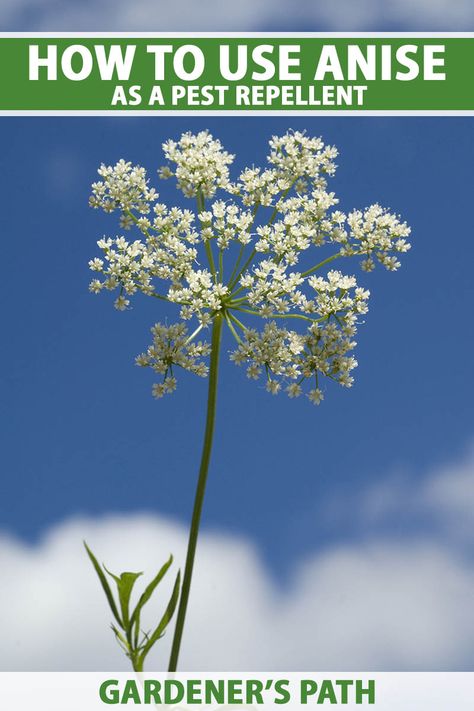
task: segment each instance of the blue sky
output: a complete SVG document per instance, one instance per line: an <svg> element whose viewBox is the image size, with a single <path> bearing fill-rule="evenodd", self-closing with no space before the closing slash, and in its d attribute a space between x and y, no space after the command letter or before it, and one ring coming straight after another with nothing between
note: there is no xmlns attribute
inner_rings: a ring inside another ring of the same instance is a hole
<svg viewBox="0 0 474 711"><path fill-rule="evenodd" d="M292 127L320 136L340 149L339 168L332 184L345 210L378 201L400 213L413 227L413 248L395 275L381 270L362 278L373 293L366 325L360 329L355 387L351 390L328 386L324 403L317 409L306 401L270 396L224 357L221 375L217 431L204 518L205 526L244 534L255 542L276 577L282 577L295 559L337 540L367 536L368 528L355 511L358 491L401 475L411 488L420 485L429 470L463 456L472 437L472 260L474 252L468 209L472 202L474 146L470 119L405 118L143 119L2 119L1 177L4 266L1 284L4 329L1 350L3 428L2 463L0 528L30 541L70 515L94 515L106 512L158 512L188 522L202 434L206 381L183 375L176 394L159 402L150 397L152 375L133 366L134 357L149 343L149 326L171 312L145 298L137 298L129 312L116 313L109 297L88 294L88 259L96 254L95 241L105 233L116 233L116 219L88 209L89 186L101 161L113 162L122 157L145 165L152 175L162 161L161 142L184 131L207 127L237 156L236 167L264 161L268 137ZM395 537L403 537L421 521L387 523ZM181 202L170 180L159 188L164 200Z"/></svg>

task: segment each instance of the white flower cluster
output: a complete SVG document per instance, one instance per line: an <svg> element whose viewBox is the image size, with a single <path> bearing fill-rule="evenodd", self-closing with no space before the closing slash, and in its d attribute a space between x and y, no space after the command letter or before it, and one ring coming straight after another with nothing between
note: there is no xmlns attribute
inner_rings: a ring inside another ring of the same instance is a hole
<svg viewBox="0 0 474 711"><path fill-rule="evenodd" d="M298 131L294 131L279 137L273 136L269 143L271 151L268 157L269 163L273 165L281 175L286 177L290 182L301 181L300 186L307 180L315 186L325 186L326 183L322 175L332 176L337 168L334 161L338 154L337 148L325 145L320 137L309 137Z"/></svg>
<svg viewBox="0 0 474 711"><path fill-rule="evenodd" d="M102 289L111 290L120 287L121 294L134 295L138 290L150 296L156 289L151 279L156 278L177 283L193 273L194 264L197 258L197 251L194 246L199 237L193 230L193 215L188 211L184 211L174 208L168 211L166 207L160 204L153 207L157 214L153 222L143 219L137 221L139 229L145 233L145 238L130 243L123 236L114 239L104 238L97 243L103 254L103 259L95 258L89 262L90 269L103 276L103 280L95 279L90 283L90 290L94 293L99 293ZM116 301L116 308L123 308L124 301Z"/></svg>
<svg viewBox="0 0 474 711"><path fill-rule="evenodd" d="M209 355L210 349L209 344L201 341L197 342L192 341L188 335L185 324L180 323L169 326L158 323L152 327L153 342L145 352L136 357L136 364L142 367L150 367L157 373L163 376L162 382L153 385L152 392L157 399L165 394L173 392L176 388L176 379L173 373L173 367L179 367L202 377L207 376L208 368L205 362L201 359Z"/></svg>
<svg viewBox="0 0 474 711"><path fill-rule="evenodd" d="M105 166L103 163L97 172L103 180L92 184L92 194L90 198L90 205L95 208L102 207L107 213L119 208L124 212L135 210L142 215L146 215L150 210L150 203L157 199L157 193L153 188L149 188L145 169L139 166L132 166L131 162L127 162L122 159L114 166Z"/></svg>
<svg viewBox="0 0 474 711"><path fill-rule="evenodd" d="M214 313L219 312L223 307L224 298L228 293L228 287L219 282L216 283L211 273L207 270L197 270L189 274L185 280L185 284L181 286L175 285L171 286L168 295L169 300L175 303L182 304L180 315L182 319L187 320L191 319L193 315L196 315L202 325L208 325L212 319Z"/></svg>
<svg viewBox="0 0 474 711"><path fill-rule="evenodd" d="M120 226L126 230L136 227L140 238L128 241L122 236L101 239L98 244L103 254L88 263L96 275L89 288L95 293L117 289L116 309L126 310L137 291L179 306L181 322L197 319L197 330L189 337L184 323L168 327L158 324L153 328L154 343L137 361L164 375L163 383L153 386L156 397L173 390L176 384L172 366L180 366L199 375L206 375L205 357L210 353L207 344L195 343L196 335L218 318L224 321L238 344L231 360L240 365L246 363L249 378L265 377L267 389L274 394L284 389L291 398L301 395L305 381L310 383L308 398L317 405L323 400L322 377L350 386L356 361L351 353L358 324L367 311L368 291L358 286L355 278L329 267L334 261L357 257L364 272L372 270L377 262L392 272L400 266L399 256L408 250L410 229L399 217L377 204L345 213L338 209L338 198L328 190L327 179L335 173L336 149L298 131L271 138L267 168L245 167L235 183L230 182L229 167L234 159L207 130L162 144L170 165L160 170L161 177L176 176L178 187L186 196L195 198L195 210L170 207L158 202L158 194L149 186L145 170L122 160L113 167L100 166L101 181L93 184L91 206L120 213ZM257 318L269 319L260 329L254 325ZM213 199L219 188L221 195Z"/></svg>
<svg viewBox="0 0 474 711"><path fill-rule="evenodd" d="M332 146L326 146L320 138L311 138L300 132L290 132L280 137L273 136L269 142L270 152L267 159L272 168L262 169L253 167L244 169L240 175L237 182L229 185L229 191L233 194L241 197L244 205L260 205L266 207L271 206L279 196L288 192L293 186L299 194L305 192L310 184L314 189L326 187L325 175L332 176L336 168L334 161L338 154L337 149Z"/></svg>
<svg viewBox="0 0 474 711"><path fill-rule="evenodd" d="M347 276L336 270L332 270L328 272L327 278L312 276L308 278L308 283L316 291L316 298L305 302L306 310L311 313L318 313L321 317L338 316L345 319L349 314L354 315L365 314L368 310L367 301L370 295L370 291L357 287L355 276Z"/></svg>
<svg viewBox="0 0 474 711"><path fill-rule="evenodd" d="M341 226L343 218L342 213L336 211L328 217L328 210L339 202L333 193L327 193L322 187L312 191L311 195L298 195L279 202L278 209L282 217L266 225L257 227L256 233L260 238L255 245L256 251L268 254L272 253L289 265L295 265L298 261L300 252L308 249L312 245L321 246L326 243L327 239L335 239Z"/></svg>
<svg viewBox="0 0 474 711"><path fill-rule="evenodd" d="M256 380L263 372L267 380L267 389L276 395L287 381L286 390L292 398L302 393L301 382L314 377L315 387L311 392L311 400L317 404L324 398L318 386L320 375L328 377L347 387L352 385L353 379L349 373L358 365L354 357L346 355L356 346L355 340L358 315L367 313L367 303L369 292L358 287L354 277L345 276L337 271L330 271L327 280L321 277L311 277L308 281L316 292L316 298L307 304L307 313L319 313L319 318L313 320L306 333L302 334L287 328L279 328L274 321L267 323L261 333L255 330L248 330L231 359L238 365L248 363L247 376Z"/></svg>
<svg viewBox="0 0 474 711"><path fill-rule="evenodd" d="M242 202L245 206L257 206L268 207L272 205L275 198L291 188L291 181L287 175L283 176L274 169L252 168L244 168L239 177L239 181L228 186L228 189L230 193L241 198Z"/></svg>
<svg viewBox="0 0 474 711"><path fill-rule="evenodd" d="M375 266L374 258L387 269L391 271L397 270L400 266L397 256L390 252L406 253L411 247L406 238L410 235L411 230L406 223L400 221L398 217L376 203L364 211L356 210L351 212L347 218L347 224L350 230L347 240L341 239L343 247L341 253L346 256L350 256L354 254L368 255L362 262L362 270L371 272Z"/></svg>
<svg viewBox="0 0 474 711"><path fill-rule="evenodd" d="M231 355L231 359L238 365L249 363L247 374L249 378L258 379L264 370L267 377L267 389L275 394L280 390L281 385L277 380L270 377L273 376L293 380L302 375L298 367L299 357L304 348L304 336L294 331L278 327L274 321L266 323L261 333L254 329L247 329L245 333L245 340L240 343L236 351Z"/></svg>
<svg viewBox="0 0 474 711"><path fill-rule="evenodd" d="M242 245L248 245L252 238L250 232L254 218L250 212L242 209L234 203L226 203L223 201L215 201L212 206L211 210L200 213L199 217L202 227L201 235L204 240L215 238L219 250L226 250L234 240Z"/></svg>
<svg viewBox="0 0 474 711"><path fill-rule="evenodd" d="M276 313L285 314L289 312L292 305L297 305L305 299L304 295L298 288L305 280L299 272L287 272L287 266L271 259L262 260L254 269L253 272L243 276L240 281L241 286L247 290L247 301L251 307L257 309L260 315L266 318L272 316Z"/></svg>
<svg viewBox="0 0 474 711"><path fill-rule="evenodd" d="M186 197L197 197L199 193L205 198L213 197L217 188L226 188L229 181L229 166L235 157L224 150L219 140L214 139L208 131L202 131L195 135L188 133L183 134L178 142L169 140L162 145L167 160L176 165L175 169L168 165L161 168L159 177L168 178L174 175L177 179L177 185Z"/></svg>

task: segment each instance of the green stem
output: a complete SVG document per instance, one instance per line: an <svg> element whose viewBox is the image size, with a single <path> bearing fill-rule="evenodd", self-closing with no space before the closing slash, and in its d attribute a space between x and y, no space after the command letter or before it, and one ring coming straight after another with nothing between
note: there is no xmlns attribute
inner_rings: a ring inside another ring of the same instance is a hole
<svg viewBox="0 0 474 711"><path fill-rule="evenodd" d="M235 291L234 292L233 291L231 295L232 299L237 295L244 290L245 287L241 286ZM246 296L245 299L247 298Z"/></svg>
<svg viewBox="0 0 474 711"><path fill-rule="evenodd" d="M216 270L212 249L212 247L208 238L205 242L205 248L206 254L208 258L209 263L212 276L213 276L215 284L217 281Z"/></svg>
<svg viewBox="0 0 474 711"><path fill-rule="evenodd" d="M203 328L204 327L201 323L195 330L186 340L186 344L190 343L199 333Z"/></svg>
<svg viewBox="0 0 474 711"><path fill-rule="evenodd" d="M168 671L172 672L176 671L177 667L191 584L196 549L211 452L212 447L215 421L219 360L222 327L222 314L217 314L214 319L212 332L209 379L207 410L205 432L198 481L196 491L187 551L183 581L174 634Z"/></svg>
<svg viewBox="0 0 474 711"><path fill-rule="evenodd" d="M233 299L228 302L227 306L230 308L235 308L240 305L247 301L248 296L245 296L238 299L234 300Z"/></svg>
<svg viewBox="0 0 474 711"><path fill-rule="evenodd" d="M228 284L230 288L230 286L238 270L245 251L245 245L242 244L239 251L238 256L231 274Z"/></svg>
<svg viewBox="0 0 474 711"><path fill-rule="evenodd" d="M224 268L223 255L223 251L221 248L219 251L219 281L224 284Z"/></svg>
<svg viewBox="0 0 474 711"><path fill-rule="evenodd" d="M124 210L124 214L128 215L132 220L137 227L139 223L139 220L130 209ZM150 237L148 229L145 229L145 234L149 237Z"/></svg>
<svg viewBox="0 0 474 711"><path fill-rule="evenodd" d="M213 254L210 238L204 241L204 244L211 272L215 282L217 281L215 264ZM199 191L197 197L197 205L198 215L205 210L205 200L203 195L201 191Z"/></svg>
<svg viewBox="0 0 474 711"><path fill-rule="evenodd" d="M293 318L300 319L313 322L317 322L321 319L313 319L304 315L291 313L283 314L274 313L268 318L284 318L282 319ZM235 310L245 313L257 316L261 316L261 314L257 311L243 308L239 307L235 307Z"/></svg>
<svg viewBox="0 0 474 711"><path fill-rule="evenodd" d="M229 282L229 287L231 291L238 282L242 275L250 265L254 258L257 253L256 249L253 249L252 252L247 260L236 276ZM296 181L293 181L289 187L284 191L278 200L267 224L267 226L271 226L278 214L278 202L285 199L288 194Z"/></svg>
<svg viewBox="0 0 474 711"><path fill-rule="evenodd" d="M231 320L241 328L244 333L248 330L245 325L240 322L240 320L236 318L234 314L231 312L229 312L229 316Z"/></svg>
<svg viewBox="0 0 474 711"><path fill-rule="evenodd" d="M225 318L228 326L232 334L238 343L241 344L241 340L233 325L228 313L226 311L225 316Z"/></svg>
<svg viewBox="0 0 474 711"><path fill-rule="evenodd" d="M338 258L340 256L341 256L339 252L322 261L308 270L302 273L301 276L304 277L311 275L322 267Z"/></svg>
<svg viewBox="0 0 474 711"><path fill-rule="evenodd" d="M231 286L238 271L244 254L246 245L242 244L240 248L237 260L235 264L228 283L229 288L233 288ZM252 226L254 225L256 217L260 204L258 201L254 206L252 213L252 221L249 227L249 231Z"/></svg>
<svg viewBox="0 0 474 711"><path fill-rule="evenodd" d="M232 290L238 282L243 273L245 272L252 262L254 258L257 253L256 249L253 249L251 253L241 269L239 271L236 276L235 275L232 281L233 282L229 282L229 289Z"/></svg>
<svg viewBox="0 0 474 711"><path fill-rule="evenodd" d="M134 655L132 658L132 666L134 671L137 672L143 672L143 660L138 656L136 659Z"/></svg>

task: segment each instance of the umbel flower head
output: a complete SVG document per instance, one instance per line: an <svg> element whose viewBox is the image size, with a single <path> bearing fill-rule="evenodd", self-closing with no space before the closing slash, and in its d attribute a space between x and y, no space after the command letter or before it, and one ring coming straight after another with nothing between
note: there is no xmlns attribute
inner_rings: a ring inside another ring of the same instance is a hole
<svg viewBox="0 0 474 711"><path fill-rule="evenodd" d="M311 402L318 404L324 399L324 381L333 380L348 388L353 382L355 336L368 308L369 291L357 283L355 275L341 271L347 257L365 273L380 266L391 272L399 269L399 256L408 250L410 229L398 216L377 204L345 213L337 208L339 201L328 189L328 179L335 174L337 149L295 130L270 140L266 167L247 167L232 181L229 169L234 159L207 130L196 134L184 133L178 141L167 140L162 146L168 163L158 171L161 179L174 178L178 189L191 200L190 209L164 205L150 183L145 169L122 160L114 166L100 166L100 180L92 185L91 207L119 213L121 236L104 237L97 243L102 253L88 264L96 275L90 285L91 292L116 291L115 308L125 311L138 292L176 306L180 318L174 325L155 324L152 329L153 341L147 351L137 357L137 365L152 368L161 378L152 388L156 398L175 390L178 367L206 377L210 347L202 337L213 320L220 317L227 325L236 343L230 360L246 369L247 377L257 380L263 378L270 393L285 391L292 399L306 392ZM137 235L132 240L124 235L134 229Z"/></svg>

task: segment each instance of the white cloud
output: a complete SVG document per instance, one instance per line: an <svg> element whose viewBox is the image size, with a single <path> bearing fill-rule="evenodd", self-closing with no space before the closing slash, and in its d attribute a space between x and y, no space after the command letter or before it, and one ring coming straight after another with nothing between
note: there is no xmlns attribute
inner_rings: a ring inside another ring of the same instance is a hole
<svg viewBox="0 0 474 711"><path fill-rule="evenodd" d="M182 668L200 670L315 669L428 670L469 668L474 652L472 525L474 502L474 449L463 459L433 472L416 484L397 478L362 493L358 501L351 499L352 509L360 511L365 523L359 530L366 536L329 546L295 565L290 585L280 586L266 568L252 542L220 532L206 532L201 536L182 656ZM110 617L103 595L81 545L84 537L113 571L144 570L149 577L172 551L177 561L185 559L186 531L182 525L161 517L136 514L93 519L75 518L52 529L37 546L29 547L7 535L0 536L2 643L0 647L0 670L84 670L127 669L127 665L108 628ZM171 635L166 637L152 662L155 669L164 669ZM171 578L148 618L150 626L169 595ZM417 532L409 533L409 523L415 521L423 523ZM399 527L389 528L392 521L398 521Z"/></svg>
<svg viewBox="0 0 474 711"><path fill-rule="evenodd" d="M297 3L289 3L285 0L241 0L237 3L224 3L220 0L207 0L197 3L192 0L177 0L172 3L156 0L136 0L132 3L122 0L106 0L77 3L47 0L0 0L0 18L3 27L12 30L102 30L114 31L167 30L195 31L258 30L270 27L288 28L299 27L313 30L326 29L345 31L394 29L393 27L417 30L435 29L446 30L468 30L474 22L474 7L470 0L394 0L390 3L373 0L361 0L356 3L352 0L301 0Z"/></svg>
<svg viewBox="0 0 474 711"><path fill-rule="evenodd" d="M466 456L455 462L443 466L416 482L402 474L387 479L363 492L355 508L358 512L360 519L374 525L395 520L411 523L421 520L424 525L431 525L434 535L438 534L445 540L449 540L470 545L474 540L474 447L471 446Z"/></svg>
<svg viewBox="0 0 474 711"><path fill-rule="evenodd" d="M418 535L410 540L382 537L375 532L369 540L328 547L296 565L290 587L279 586L264 566L253 543L220 532L204 533L201 538L182 656L182 668L200 670L314 669L427 670L468 668L474 652L474 618L472 614L472 591L474 587L474 561L444 531L452 519L472 523L472 507L462 502L472 495L472 460L468 460L427 478L421 488L425 494L418 497L420 512L430 507L437 512L439 531L429 538ZM5 535L0 540L2 635L0 666L1 670L118 670L128 668L107 625L110 617L103 596L80 543L84 537L112 570L144 570L149 577L172 551L178 560L183 560L187 533L182 526L160 517L130 515L70 520L50 531L38 546L28 547ZM164 669L170 638L169 634L152 662L154 669ZM151 612L150 625L169 594L169 587ZM394 489L395 508L405 504ZM385 501L390 500L390 491L385 491Z"/></svg>

